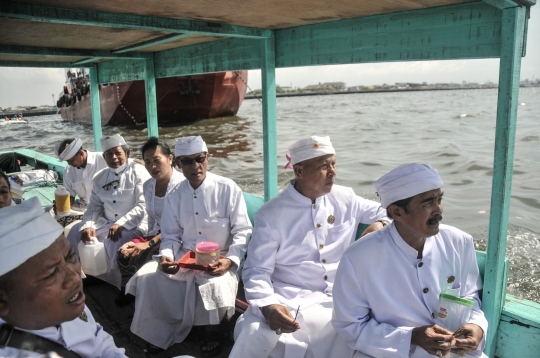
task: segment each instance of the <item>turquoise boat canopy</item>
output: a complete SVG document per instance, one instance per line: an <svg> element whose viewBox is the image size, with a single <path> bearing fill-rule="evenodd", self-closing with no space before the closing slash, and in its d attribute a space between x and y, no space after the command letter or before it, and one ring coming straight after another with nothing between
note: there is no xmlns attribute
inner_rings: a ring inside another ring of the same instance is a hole
<svg viewBox="0 0 540 358"><path fill-rule="evenodd" d="M490 357L537 357L540 350L540 305L506 296L507 266L505 258L514 153L521 59L526 53L527 26L531 7L537 0L421 0L337 1L330 4L324 0L267 0L263 2L231 0L174 1L154 0L96 0L81 2L66 0L34 0L8 1L0 0L0 66L56 68L89 67L95 148L100 149L101 125L98 85L144 79L146 87L146 107L149 136L158 136L155 78L238 70L261 69L263 97L264 201L278 194L275 68L338 64L492 58L500 58L499 83L488 246L482 266L484 278L483 309L490 324L485 351Z"/></svg>

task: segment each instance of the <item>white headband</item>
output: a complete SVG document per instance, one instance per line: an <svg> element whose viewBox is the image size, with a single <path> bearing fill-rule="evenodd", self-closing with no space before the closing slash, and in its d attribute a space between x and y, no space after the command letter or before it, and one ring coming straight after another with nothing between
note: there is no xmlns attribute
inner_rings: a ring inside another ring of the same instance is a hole
<svg viewBox="0 0 540 358"><path fill-rule="evenodd" d="M63 227L52 217L50 213L44 211L37 197L33 197L24 201L19 205L10 206L0 209L0 255L0 276L16 268L29 259L47 248L58 239L63 231Z"/></svg>
<svg viewBox="0 0 540 358"><path fill-rule="evenodd" d="M373 184L381 201L381 207L386 208L397 201L411 197L421 193L436 189L441 188L444 184L436 169L432 168L429 164L423 164L413 163L400 166L394 169L377 180Z"/></svg>
<svg viewBox="0 0 540 358"><path fill-rule="evenodd" d="M61 142L57 143L55 146L55 153L58 157L60 161L65 161L69 160L78 153L78 152L82 147L82 140L79 138L74 138L74 140L66 147L62 153L59 153L60 147L59 149Z"/></svg>
<svg viewBox="0 0 540 358"><path fill-rule="evenodd" d="M175 143L175 156L186 156L204 152L208 152L207 146L203 139L199 136L190 136L177 139Z"/></svg>
<svg viewBox="0 0 540 358"><path fill-rule="evenodd" d="M118 134L113 134L115 135L100 138L100 142L102 149L103 153L104 152L112 148L119 147L117 146L127 145L123 137Z"/></svg>
<svg viewBox="0 0 540 358"><path fill-rule="evenodd" d="M291 159L291 164L294 165L303 161L306 160L330 154L335 155L335 150L333 147L329 137L312 136L307 138L300 140L296 142L289 147L289 151Z"/></svg>

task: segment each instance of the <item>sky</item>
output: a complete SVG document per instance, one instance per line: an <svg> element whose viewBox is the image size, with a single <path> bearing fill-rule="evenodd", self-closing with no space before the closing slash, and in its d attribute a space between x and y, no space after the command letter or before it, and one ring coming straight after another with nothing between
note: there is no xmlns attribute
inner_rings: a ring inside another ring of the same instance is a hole
<svg viewBox="0 0 540 358"><path fill-rule="evenodd" d="M461 83L462 81L484 83L488 81L498 82L499 59L483 59L477 60L423 61L323 66L300 67L276 70L276 84L281 86L302 87L312 84L327 82L345 82L347 86L393 84L397 82L426 82L430 83L445 82ZM23 106L55 105L56 101L64 83L64 69L6 68L0 68L0 108ZM521 80L540 78L540 4L532 7L529 22L526 57L522 59ZM261 88L261 79L260 70L249 71L248 85L252 90Z"/></svg>

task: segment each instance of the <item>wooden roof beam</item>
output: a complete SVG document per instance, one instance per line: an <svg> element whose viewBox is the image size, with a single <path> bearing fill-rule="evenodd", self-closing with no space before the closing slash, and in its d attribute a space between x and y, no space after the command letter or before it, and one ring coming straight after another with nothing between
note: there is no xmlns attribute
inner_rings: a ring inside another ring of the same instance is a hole
<svg viewBox="0 0 540 358"><path fill-rule="evenodd" d="M23 67L46 68L64 68L72 66L69 62L56 62L50 61L52 62L30 61L0 61L0 67Z"/></svg>
<svg viewBox="0 0 540 358"><path fill-rule="evenodd" d="M91 58L90 58L83 60L72 63L71 65L76 66L77 66L94 62L99 60L103 58L99 57L93 57Z"/></svg>
<svg viewBox="0 0 540 358"><path fill-rule="evenodd" d="M138 15L74 9L60 8L0 0L0 16L36 21L78 25L136 29L140 30L177 33L183 33L216 36L247 38L267 38L271 36L272 30L208 22Z"/></svg>
<svg viewBox="0 0 540 358"><path fill-rule="evenodd" d="M145 59L147 55L135 52L123 54L117 54L110 51L102 50L71 49L61 48L33 47L29 46L0 45L0 54L16 55L37 56L64 57L76 57L95 58L97 57L111 59Z"/></svg>
<svg viewBox="0 0 540 358"><path fill-rule="evenodd" d="M485 3L493 6L501 10L503 9L521 6L528 6L528 7L532 6L536 4L536 0L481 0Z"/></svg>
<svg viewBox="0 0 540 358"><path fill-rule="evenodd" d="M192 34L185 33L180 34L171 34L167 35L154 39L146 41L129 46L114 51L112 52L116 54L123 53L133 51L141 49L155 46L174 41L190 36Z"/></svg>

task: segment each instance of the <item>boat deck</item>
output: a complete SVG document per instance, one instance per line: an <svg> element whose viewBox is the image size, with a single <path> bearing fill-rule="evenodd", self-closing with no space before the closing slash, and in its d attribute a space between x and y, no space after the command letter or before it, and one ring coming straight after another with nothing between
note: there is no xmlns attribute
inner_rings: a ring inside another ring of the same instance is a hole
<svg viewBox="0 0 540 358"><path fill-rule="evenodd" d="M134 312L134 303L124 307L119 307L115 305L114 300L118 292L116 288L102 281L92 278L88 278L84 280L85 286L84 291L86 295L86 305L88 306L97 322L101 324L107 332L113 336L117 346L122 347L126 349L126 355L131 358L142 358L151 357L164 358L188 355L195 357L204 357L200 347L202 340L197 328L193 329L184 342L176 344L171 347L167 350L156 354L145 353L143 349L145 348L146 342L131 332L130 327ZM232 347L232 331L237 318L236 314L229 322L228 327L223 327L222 333L229 335L230 332L230 339L224 341L222 351L214 357L222 358L228 357Z"/></svg>

